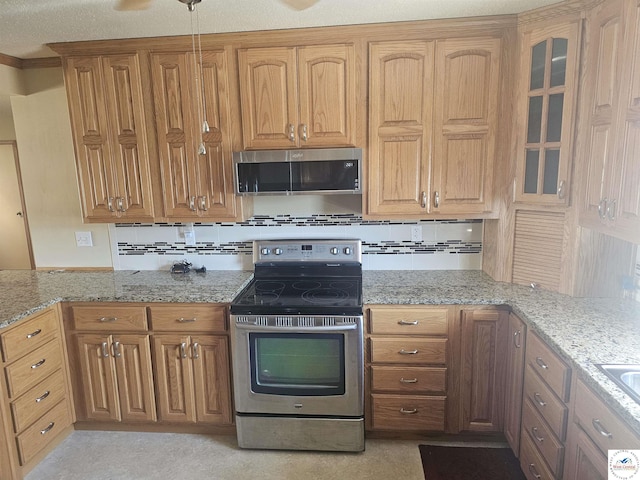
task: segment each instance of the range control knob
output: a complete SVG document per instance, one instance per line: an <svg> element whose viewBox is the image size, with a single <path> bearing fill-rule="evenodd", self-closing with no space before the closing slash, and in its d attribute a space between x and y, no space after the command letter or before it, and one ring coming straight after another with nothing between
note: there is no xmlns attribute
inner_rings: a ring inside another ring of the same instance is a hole
<svg viewBox="0 0 640 480"><path fill-rule="evenodd" d="M343 253L346 255L351 255L352 251L353 250L349 247L345 247L343 250Z"/></svg>
<svg viewBox="0 0 640 480"><path fill-rule="evenodd" d="M277 255L281 255L283 252L284 251L280 248L275 248L274 250L274 254Z"/></svg>
<svg viewBox="0 0 640 480"><path fill-rule="evenodd" d="M268 248L262 248L260 251L261 254L264 255L269 255L270 251Z"/></svg>
<svg viewBox="0 0 640 480"><path fill-rule="evenodd" d="M334 255L337 255L339 253L339 249L337 247L333 247L330 249L330 253Z"/></svg>

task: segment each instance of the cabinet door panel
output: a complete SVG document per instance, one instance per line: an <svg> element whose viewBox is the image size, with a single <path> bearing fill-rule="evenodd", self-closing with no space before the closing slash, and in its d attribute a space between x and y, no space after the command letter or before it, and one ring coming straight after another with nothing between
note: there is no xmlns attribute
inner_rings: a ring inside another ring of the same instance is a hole
<svg viewBox="0 0 640 480"><path fill-rule="evenodd" d="M228 341L226 336L193 336L191 340L191 356L193 360L194 384L195 388L196 406L198 422L222 424L232 424L231 392Z"/></svg>
<svg viewBox="0 0 640 480"><path fill-rule="evenodd" d="M446 40L437 42L435 54L435 84L434 139L432 175L432 204L434 213L465 213L490 211L493 163L494 158L499 86L501 40L497 39L474 39L470 40Z"/></svg>
<svg viewBox="0 0 640 480"><path fill-rule="evenodd" d="M86 419L93 420L121 421L114 361L111 355L111 337L102 335L86 335L82 334L77 336L77 341L82 379L82 386L84 394L85 411Z"/></svg>
<svg viewBox="0 0 640 480"><path fill-rule="evenodd" d="M429 173L431 153L430 137L432 116L434 42L389 42L370 44L370 101L369 112L370 126L369 183L368 209L370 214L398 214L425 215L428 210L426 200L429 195Z"/></svg>
<svg viewBox="0 0 640 480"><path fill-rule="evenodd" d="M188 356L189 336L171 335L154 335L154 350L155 368L157 379L157 389L159 405L159 416L162 421L189 423L196 421L196 414L193 389L193 377L191 361Z"/></svg>
<svg viewBox="0 0 640 480"><path fill-rule="evenodd" d="M297 97L296 49L292 47L275 47L271 48L260 48L242 49L238 52L244 147L248 149L271 148L289 148L296 145L295 129L298 124ZM292 131L294 139L289 138Z"/></svg>
<svg viewBox="0 0 640 480"><path fill-rule="evenodd" d="M117 375L119 397L122 417L123 421L156 421L156 410L151 361L151 355L148 335L114 335L113 340L116 354L115 363Z"/></svg>
<svg viewBox="0 0 640 480"><path fill-rule="evenodd" d="M327 46L298 47L298 62L300 109L300 124L297 132L302 146L353 146L355 133L355 95L356 85L354 67L355 56L353 45L327 45ZM305 130L303 135L301 129Z"/></svg>
<svg viewBox="0 0 640 480"><path fill-rule="evenodd" d="M507 334L507 355L506 368L505 411L504 430L505 436L513 452L518 456L520 445L520 437L521 415L523 403L522 395L523 391L525 357L526 333L526 326L522 320L512 313L509 316L509 326Z"/></svg>

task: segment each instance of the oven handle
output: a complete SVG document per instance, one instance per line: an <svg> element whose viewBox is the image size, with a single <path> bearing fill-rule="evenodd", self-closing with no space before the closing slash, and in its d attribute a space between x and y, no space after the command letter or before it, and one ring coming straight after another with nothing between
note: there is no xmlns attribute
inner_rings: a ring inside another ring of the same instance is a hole
<svg viewBox="0 0 640 480"><path fill-rule="evenodd" d="M281 327L259 326L252 324L235 324L235 328L239 330L249 330L252 332L268 332L307 333L314 333L323 332L325 333L351 331L356 330L360 327L356 324L330 326L310 327Z"/></svg>

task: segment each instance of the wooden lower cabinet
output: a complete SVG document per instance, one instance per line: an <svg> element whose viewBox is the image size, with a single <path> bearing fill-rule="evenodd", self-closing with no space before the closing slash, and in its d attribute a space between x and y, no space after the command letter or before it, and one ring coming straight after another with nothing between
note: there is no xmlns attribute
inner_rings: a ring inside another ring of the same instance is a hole
<svg viewBox="0 0 640 480"><path fill-rule="evenodd" d="M160 334L154 336L154 352L155 356L160 420L181 423L195 423L232 424L231 393L228 340L227 336L200 335Z"/></svg>

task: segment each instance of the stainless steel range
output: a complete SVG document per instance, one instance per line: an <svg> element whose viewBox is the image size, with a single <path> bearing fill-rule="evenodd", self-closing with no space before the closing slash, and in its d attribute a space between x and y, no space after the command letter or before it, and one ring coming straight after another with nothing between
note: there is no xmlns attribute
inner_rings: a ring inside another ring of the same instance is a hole
<svg viewBox="0 0 640 480"><path fill-rule="evenodd" d="M361 244L359 240L295 240L255 240L253 247L255 277L231 304L234 392L239 447L246 448L309 450L364 451L363 322Z"/></svg>

